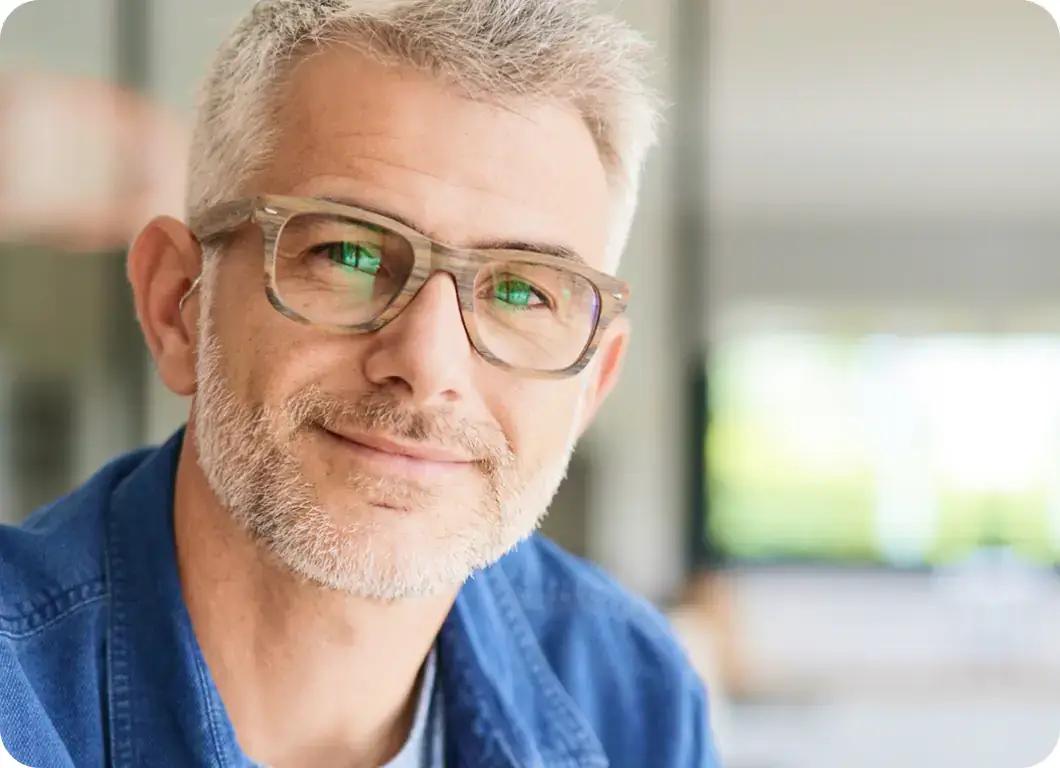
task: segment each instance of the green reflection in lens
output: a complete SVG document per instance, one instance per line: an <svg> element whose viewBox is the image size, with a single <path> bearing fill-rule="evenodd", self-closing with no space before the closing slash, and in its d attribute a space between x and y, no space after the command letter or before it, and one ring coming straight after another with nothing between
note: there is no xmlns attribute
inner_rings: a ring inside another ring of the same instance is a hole
<svg viewBox="0 0 1060 768"><path fill-rule="evenodd" d="M520 309L530 308L535 305L535 299L538 299L536 303L541 303L536 292L530 284L522 280L508 279L497 282L494 288L494 299L511 308Z"/></svg>
<svg viewBox="0 0 1060 768"><path fill-rule="evenodd" d="M328 257L337 264L351 271L358 271L372 276L376 275L381 266L382 258L381 250L376 246L346 241L348 242L335 243L328 245Z"/></svg>

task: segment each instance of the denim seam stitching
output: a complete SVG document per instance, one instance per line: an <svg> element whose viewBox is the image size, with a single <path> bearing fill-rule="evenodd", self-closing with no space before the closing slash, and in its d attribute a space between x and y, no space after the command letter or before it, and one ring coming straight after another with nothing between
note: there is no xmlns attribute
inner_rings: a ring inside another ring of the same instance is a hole
<svg viewBox="0 0 1060 768"><path fill-rule="evenodd" d="M475 690L475 682L472 678L472 653L460 643L453 642L446 645L452 656L452 667L457 673L463 685L457 686L455 693L460 701L453 704L470 709L472 714L471 732L478 737L478 758L492 757L493 751L499 749L508 761L508 765L517 766L511 747L506 738L491 727L485 714L479 706L475 706L471 692ZM456 610L463 610L458 601Z"/></svg>
<svg viewBox="0 0 1060 768"><path fill-rule="evenodd" d="M118 598L112 601L107 647L108 717L113 764L116 768L133 765L134 749L132 742L132 715L129 694L128 643L125 612ZM113 593L120 596L120 588L125 579L123 570L124 566L118 546L120 534L113 515L108 515L108 535L106 543L106 565Z"/></svg>
<svg viewBox="0 0 1060 768"><path fill-rule="evenodd" d="M22 632L0 629L0 636L13 641L22 641L30 639L40 634L56 624L85 608L107 599L107 595L103 594L88 599L74 605L32 629Z"/></svg>
<svg viewBox="0 0 1060 768"><path fill-rule="evenodd" d="M567 693L563 691L554 676L546 670L541 650L536 645L532 630L527 626L525 615L521 617L513 587L503 571L495 571L500 589L493 590L498 599L498 604L508 620L513 636L523 652L524 658L540 683L547 702L563 717L559 720L565 727L559 731L567 751L567 755L547 755L551 765L567 762L577 765L597 766L602 764L595 761L584 764L573 754L573 750L595 751L595 747L589 739L573 709Z"/></svg>
<svg viewBox="0 0 1060 768"><path fill-rule="evenodd" d="M24 640L36 635L83 608L105 599L107 595L105 582L100 578L68 589L58 595L53 596L47 603L34 606L32 610L24 614L11 616L0 616L0 636L13 640Z"/></svg>

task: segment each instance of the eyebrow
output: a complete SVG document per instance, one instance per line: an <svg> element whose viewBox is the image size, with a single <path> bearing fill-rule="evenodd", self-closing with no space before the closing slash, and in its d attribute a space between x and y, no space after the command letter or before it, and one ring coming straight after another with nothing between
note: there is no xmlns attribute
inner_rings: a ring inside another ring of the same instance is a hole
<svg viewBox="0 0 1060 768"><path fill-rule="evenodd" d="M518 240L498 240L482 241L461 247L471 250L509 250L524 251L565 258L583 265L587 262L575 251L562 245ZM430 237L413 223L400 215L371 206L350 198L332 195L312 196L318 200L359 208L399 223L426 237Z"/></svg>

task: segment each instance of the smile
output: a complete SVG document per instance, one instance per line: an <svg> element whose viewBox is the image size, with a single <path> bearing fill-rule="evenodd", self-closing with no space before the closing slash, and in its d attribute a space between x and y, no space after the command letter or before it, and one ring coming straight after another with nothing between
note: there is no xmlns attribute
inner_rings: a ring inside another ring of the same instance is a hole
<svg viewBox="0 0 1060 768"><path fill-rule="evenodd" d="M385 475L405 477L412 480L427 481L449 478L473 468L476 462L455 452L433 446L401 443L377 436L340 434L322 427L316 427L326 440L352 458L366 469Z"/></svg>

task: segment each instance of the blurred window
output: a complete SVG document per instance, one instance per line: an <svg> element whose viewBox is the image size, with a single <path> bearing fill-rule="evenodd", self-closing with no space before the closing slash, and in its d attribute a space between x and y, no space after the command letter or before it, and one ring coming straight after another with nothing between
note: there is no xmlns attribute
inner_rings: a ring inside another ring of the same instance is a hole
<svg viewBox="0 0 1060 768"><path fill-rule="evenodd" d="M713 495L709 531L724 554L740 560L803 559L845 562L861 561L901 564L941 564L962 558L985 546L1004 546L1033 561L1052 564L1060 559L1060 339L1054 335L787 333L761 332L732 337L717 347L713 368L713 415L708 447Z"/></svg>

